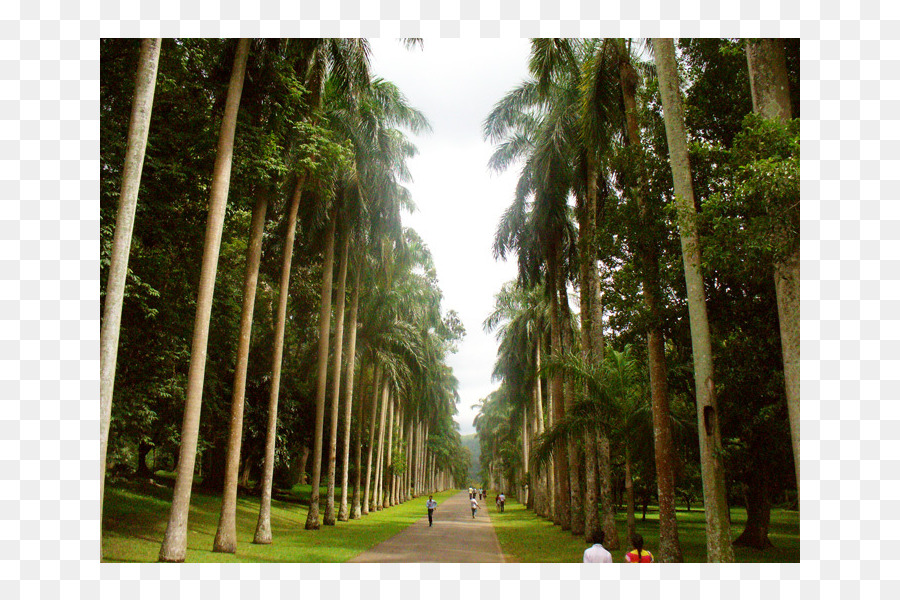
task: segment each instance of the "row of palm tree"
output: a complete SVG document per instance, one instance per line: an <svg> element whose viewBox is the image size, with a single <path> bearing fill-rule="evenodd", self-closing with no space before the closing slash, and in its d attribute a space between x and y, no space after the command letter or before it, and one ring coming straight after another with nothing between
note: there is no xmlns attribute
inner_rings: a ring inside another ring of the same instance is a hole
<svg viewBox="0 0 900 600"><path fill-rule="evenodd" d="M367 41L350 39L244 40L236 44L210 191L210 202L173 499L159 560L179 562L186 558L188 513L196 459L212 303L239 116L263 134L284 157L281 165L260 165L247 248L238 350L234 376L222 505L214 551L236 552L236 504L250 342L267 209L272 200L287 196L281 222L284 240L277 308L273 308L274 331L260 509L254 543L272 543L271 507L285 333L290 324L288 306L297 223L307 234L323 241L318 329L312 490L306 529L320 528L319 494L324 458L328 484L323 522L326 526L404 501L412 495L449 487L462 450L453 422L457 385L445 360L460 332L453 314L442 315L440 293L429 252L415 233L400 226L400 210L413 207L404 183L408 178L406 160L416 152L404 131L419 133L429 129L425 116L410 106L395 85L371 76ZM108 434L118 322L109 317L103 321L104 348L112 352L110 360L104 351L104 443ZM334 503L341 401L344 413L340 507ZM159 41L142 45L142 73L149 73L159 54ZM327 453L323 452L329 356L332 362L330 423ZM348 497L351 439L357 440L353 497ZM146 81L156 74L139 76L135 107L147 105ZM122 186L135 199L140 167ZM107 295L106 310L121 310L122 295ZM127 228L122 225L122 241L115 244L127 261ZM242 105L242 93L250 62L251 94ZM344 349L345 298L351 296ZM336 286L333 277L336 250L339 264ZM368 453L364 476L361 461L363 449Z"/></svg>
<svg viewBox="0 0 900 600"><path fill-rule="evenodd" d="M498 225L494 246L496 258L518 257L519 279L499 292L494 312L485 322L485 329L496 330L500 341L495 375L502 387L483 401L477 424L488 478L503 470L529 485L526 502L566 530L589 539L602 527L608 548L619 548L613 494L611 448L624 452L626 488L630 490L629 444L622 442L622 432L633 431L633 415L650 415L660 518L660 560L681 561L675 506L675 455L665 348L665 288L661 278L661 251L667 235L666 198L673 198L682 251L693 354L697 426L706 520L708 561L733 561L718 408L702 269L703 262L690 169L676 53L672 40L653 40L652 45L621 39L583 40L533 39L529 68L531 77L504 95L485 120L484 136L498 145L489 165L498 171L522 165L516 195ZM602 289L608 288L614 272L627 272L638 282L644 306L639 321L646 344L650 407L634 404L640 389L631 352L617 352L604 348ZM791 118L789 96L786 113L764 108L778 103L762 99L767 94L787 94L786 75L773 84L769 73L785 72L784 57L773 50L778 41L747 42L755 109L783 119ZM789 332L799 328L798 314L790 311L792 253L776 261L779 304L789 408L799 383L787 375L793 358ZM579 317L575 319L569 306L569 284L578 289ZM667 158L671 167L667 183L656 175ZM663 157L653 144L664 121ZM633 531L633 495L629 494L629 536ZM510 430L508 422L521 422L523 427ZM663 119L653 120L660 106Z"/></svg>

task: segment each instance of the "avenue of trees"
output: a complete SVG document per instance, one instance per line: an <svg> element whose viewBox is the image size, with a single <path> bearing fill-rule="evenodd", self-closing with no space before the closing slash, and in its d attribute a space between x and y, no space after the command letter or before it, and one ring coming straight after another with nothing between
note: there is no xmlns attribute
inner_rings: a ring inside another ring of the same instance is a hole
<svg viewBox="0 0 900 600"><path fill-rule="evenodd" d="M465 483L468 464L454 421L458 385L446 360L465 333L455 312L445 310L429 250L415 231L402 227L401 211L412 210L406 161L417 152L407 135L428 131L428 123L396 86L371 74L369 44L361 39L101 40L101 414L103 478L148 477L157 469L175 472L174 494L159 561L184 561L191 490L196 485L223 495L214 551L236 552L235 511L238 490L261 498L255 543L274 543L269 519L273 494L292 487L308 472L312 491L306 529L357 518L422 494ZM319 485L328 489L320 514Z"/></svg>
<svg viewBox="0 0 900 600"><path fill-rule="evenodd" d="M658 561L682 561L675 502L705 508L708 561L734 561L733 544L766 548L772 504L797 505L799 466L799 40L688 39L643 41L620 39L534 39L527 79L500 98L484 122L484 137L496 145L489 167L497 171L519 169L518 187L495 232L494 258L518 260L518 279L503 286L483 327L498 337L499 349L494 374L500 386L481 402L476 420L484 484L517 495L528 507L581 537L603 529L607 548L618 549L635 531L638 506L658 505L660 538ZM737 540L731 540L729 506L746 506L747 525ZM625 504L627 531L618 531L615 517Z"/></svg>

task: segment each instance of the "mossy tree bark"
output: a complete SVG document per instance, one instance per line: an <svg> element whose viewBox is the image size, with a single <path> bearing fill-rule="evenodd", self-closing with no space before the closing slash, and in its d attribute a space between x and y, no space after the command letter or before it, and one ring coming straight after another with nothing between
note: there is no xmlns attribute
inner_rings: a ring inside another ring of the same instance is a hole
<svg viewBox="0 0 900 600"><path fill-rule="evenodd" d="M673 39L653 39L670 159L687 289L697 404L701 470L703 483L706 520L707 558L708 562L734 562L734 554L731 542L729 510L727 503L722 447L715 391L711 341L701 265L702 261L683 112Z"/></svg>
<svg viewBox="0 0 900 600"><path fill-rule="evenodd" d="M786 226L781 236L784 247L775 261L774 272L784 368L785 387L798 492L800 485L800 372L799 368L800 352L800 269L799 238ZM792 118L789 85L783 40L765 38L746 41L746 47L754 111L764 118L778 120L787 120ZM799 198L796 208L796 217L799 222Z"/></svg>

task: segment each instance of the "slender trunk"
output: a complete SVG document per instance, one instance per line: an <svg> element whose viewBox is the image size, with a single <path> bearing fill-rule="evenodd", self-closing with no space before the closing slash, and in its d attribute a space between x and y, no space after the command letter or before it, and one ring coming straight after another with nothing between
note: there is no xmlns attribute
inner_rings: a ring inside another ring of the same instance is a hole
<svg viewBox="0 0 900 600"><path fill-rule="evenodd" d="M350 519L357 519L362 517L362 452L366 405L365 384L365 372L361 363L359 372L360 376L358 386L360 391L356 394L359 399L355 425L352 429L354 433L354 466L355 470L354 477L354 486L350 512Z"/></svg>
<svg viewBox="0 0 900 600"><path fill-rule="evenodd" d="M259 544L271 544L272 538L270 518L277 428L277 418L287 307L291 267L296 228L297 216L305 178L301 176L295 185L288 214L283 253L278 306L275 322L272 362L272 376L270 388L264 459L261 487L260 509L254 543Z"/></svg>
<svg viewBox="0 0 900 600"><path fill-rule="evenodd" d="M620 548L619 534L616 524L616 514L613 489L613 474L611 454L611 446L608 432L602 431L598 434L596 447L601 509L601 524L605 538L604 545L607 549L615 550ZM591 324L592 328L592 350L594 354L594 360L602 361L604 356L604 340L602 324L602 297L597 268L592 268L591 285L593 298L591 308L593 315ZM671 523L661 523L661 527L667 527L674 523L674 504L672 504ZM677 548L677 530L675 537ZM674 494L674 483L672 489Z"/></svg>
<svg viewBox="0 0 900 600"><path fill-rule="evenodd" d="M377 415L378 399L380 393L381 367L380 363L376 362L375 368L373 374L373 379L370 416L368 421L369 435L369 439L367 451L367 461L364 494L361 513L366 516L370 510L372 494L371 495L372 479L373 454L375 443L375 420Z"/></svg>
<svg viewBox="0 0 900 600"><path fill-rule="evenodd" d="M701 465L707 530L707 558L709 562L734 562L730 531L722 448L715 393L711 343L701 265L701 256L682 105L679 87L673 39L653 39L673 178L687 289L697 402Z"/></svg>
<svg viewBox="0 0 900 600"><path fill-rule="evenodd" d="M528 435L529 431L528 416L528 409L527 402L523 409L522 422L523 456L522 471L522 478L525 483L523 491L522 502L528 508L530 504L529 500L528 487L529 473L528 466L529 442Z"/></svg>
<svg viewBox="0 0 900 600"><path fill-rule="evenodd" d="M394 423L395 401L393 397L390 402L389 407L386 453L386 459L384 463L382 483L383 487L383 506L386 508L392 506L392 495L393 465L392 461L393 457L393 441Z"/></svg>
<svg viewBox="0 0 900 600"><path fill-rule="evenodd" d="M568 449L566 443L562 442L557 446L554 456L555 502L554 523L559 525L565 530L571 530L570 497L570 484L568 466ZM548 289L550 293L551 303L550 309L551 333L551 349L553 358L558 360L562 354L561 310L559 306L558 283L558 267L556 261L556 253L554 250L552 260L548 261L549 273ZM551 381L554 422L558 422L564 417L565 411L563 392L564 385L562 374L558 371L551 376Z"/></svg>
<svg viewBox="0 0 900 600"><path fill-rule="evenodd" d="M341 501L337 520L344 521L348 520L348 499L349 459L354 377L359 294L360 268L357 264L354 270L354 278L349 321L347 362L346 371L346 383L347 397L345 403L344 435ZM354 496L358 496L358 476L354 492Z"/></svg>
<svg viewBox="0 0 900 600"><path fill-rule="evenodd" d="M237 360L234 377L231 410L230 431L226 456L226 464L222 504L219 522L213 548L214 552L234 553L236 549L236 516L237 484L240 461L246 381L255 301L261 255L261 248L268 202L268 194L263 190L259 190L252 215L246 263Z"/></svg>
<svg viewBox="0 0 900 600"><path fill-rule="evenodd" d="M678 538L676 517L674 507L674 452L671 429L663 332L662 304L658 270L659 257L655 245L639 239L636 247L644 300L650 319L647 336L654 435L655 459L660 507L660 544L657 556L661 562L681 562L682 555ZM620 64L620 80L625 108L628 146L639 148L641 143L637 117L636 93L637 75L632 65L626 60ZM640 218L645 235L651 235L656 224L651 213L647 192L643 183L635 182L636 196L639 206Z"/></svg>
<svg viewBox="0 0 900 600"><path fill-rule="evenodd" d="M338 215L335 210L327 227L325 242L325 251L321 289L319 321L319 339L317 351L317 377L316 414L314 438L314 447L310 505L305 527L308 530L319 529L319 500L321 476L323 436L327 377L331 307L335 232Z"/></svg>
<svg viewBox="0 0 900 600"><path fill-rule="evenodd" d="M101 367L100 403L101 425L101 523L107 463L107 451L122 309L129 257L139 189L149 129L156 82L161 38L142 40L135 83L135 89L125 151L125 155L114 237L111 252L101 333Z"/></svg>
<svg viewBox="0 0 900 600"><path fill-rule="evenodd" d="M383 482L384 459L385 425L388 405L390 401L388 382L384 380L380 417L379 421L378 462L378 467L376 472L375 483L376 488L374 497L375 509L380 511L383 507L383 496L382 498Z"/></svg>
<svg viewBox="0 0 900 600"><path fill-rule="evenodd" d="M625 452L625 480L626 502L626 512L627 536L628 540L632 540L636 532L635 517L635 503L632 474L631 469L631 462L629 450L626 445Z"/></svg>
<svg viewBox="0 0 900 600"><path fill-rule="evenodd" d="M326 507L323 521L325 525L335 525L336 521L334 496L335 486L337 447L337 436L340 399L340 388L342 369L343 331L344 318L346 278L348 269L349 247L349 232L345 232L340 261L335 317L333 378L332 383L333 387L331 411L330 434L328 454L328 469ZM346 481L342 491L343 503L346 511ZM352 364L350 370L352 372Z"/></svg>
<svg viewBox="0 0 900 600"><path fill-rule="evenodd" d="M570 529L573 535L579 536L584 534L585 523L583 486L581 480L583 465L580 448L577 439L572 437L567 441L569 484L570 519ZM574 343L569 304L565 277L560 276L559 287L559 301L562 341L561 352L567 352L574 347ZM575 403L575 397L574 385L571 378L564 378L564 407L566 413L570 412Z"/></svg>
<svg viewBox="0 0 900 600"><path fill-rule="evenodd" d="M187 526L196 457L210 321L218 260L229 187L236 125L250 43L250 39L240 39L233 66L219 138L211 186L209 209L197 300L180 449L174 493L165 535L159 553L159 562L183 562L186 554L187 540Z"/></svg>
<svg viewBox="0 0 900 600"><path fill-rule="evenodd" d="M785 228L782 241L789 242L790 251L784 256L775 259L774 272L783 358L785 386L798 492L800 481L800 361L800 269L799 240ZM765 38L746 41L746 47L753 105L756 113L767 119L788 120L792 117L789 86L783 40ZM796 211L800 212L798 201Z"/></svg>
<svg viewBox="0 0 900 600"><path fill-rule="evenodd" d="M548 488L549 482L549 476L548 471L553 469L540 469L539 474L538 493L535 500L535 512L542 517L550 517L550 506L549 501L550 493ZM536 375L535 384L535 407L536 429L538 435L544 434L544 411L542 393L542 384L540 375ZM538 374L541 369L541 354L542 336L538 335L537 342L535 346L535 370Z"/></svg>
<svg viewBox="0 0 900 600"><path fill-rule="evenodd" d="M596 353L593 347L593 320L595 316L592 271L596 271L594 264L595 246L594 221L596 213L597 177L596 161L592 152L585 155L586 175L586 193L577 195L576 213L579 224L578 244L579 254L579 271L581 356L585 364L590 364L596 360ZM597 452L595 435L590 431L584 437L585 470L584 521L584 529L586 540L592 540L601 528L598 510L597 485Z"/></svg>

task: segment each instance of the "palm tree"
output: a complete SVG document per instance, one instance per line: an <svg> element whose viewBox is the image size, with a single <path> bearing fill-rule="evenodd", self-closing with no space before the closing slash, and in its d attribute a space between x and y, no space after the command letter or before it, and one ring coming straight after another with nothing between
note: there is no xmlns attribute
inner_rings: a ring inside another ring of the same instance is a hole
<svg viewBox="0 0 900 600"><path fill-rule="evenodd" d="M382 80L375 80L359 93L357 105L346 107L337 101L334 121L339 121L339 127L352 142L355 150L357 182L344 199L356 199L355 203L345 202L343 208L349 212L361 213L367 208L362 205L367 192L375 202L398 190L395 178L404 179L408 177L404 160L415 153L415 149L393 125L403 125L414 131L425 130L429 125L422 114L410 107L396 86ZM334 524L333 484L336 456L336 428L339 394L336 389L332 409L332 442L329 448L329 497L326 501L326 524ZM317 388L317 409L315 439L320 448L322 429L320 423L324 418L325 375L320 371L320 378ZM311 503L319 501L317 487L321 471L321 454L314 451L312 481L313 488ZM307 529L318 528L318 509L312 505L307 520ZM320 335L325 335L326 343L319 342L320 360L327 358L327 330L320 321ZM340 382L339 354L336 358L334 379L336 388ZM323 278L321 315L327 319L325 312L326 289ZM349 109L358 108L358 114L347 114ZM327 292L330 304L330 286ZM336 339L336 348L342 343ZM326 256L329 250L326 244Z"/></svg>
<svg viewBox="0 0 900 600"><path fill-rule="evenodd" d="M364 40L342 39L303 39L292 41L292 51L296 54L295 69L304 85L309 91L309 102L314 114L322 107L326 81L331 77L332 87L338 92L353 98L357 88L369 81L368 62L368 43ZM287 219L279 301L273 345L273 362L262 486L259 518L253 543L268 544L272 540L270 518L272 486L274 468L277 415L288 291L295 233L300 200L308 174L304 169L297 174ZM327 137L313 124L310 128L313 140L324 146L328 145ZM341 165L326 165L325 168L336 168ZM317 501L318 493L317 487L314 491ZM327 337L325 341L327 353Z"/></svg>
<svg viewBox="0 0 900 600"><path fill-rule="evenodd" d="M305 529L310 530L319 528L319 491L321 471L322 435L324 423L324 407L326 391L327 366L331 309L331 301L334 249L334 243L337 215L333 214L327 226L325 241L325 250L319 319L319 339L318 346L315 432L313 454L313 469L311 479L311 499Z"/></svg>
<svg viewBox="0 0 900 600"><path fill-rule="evenodd" d="M110 263L103 317L101 328L101 475L101 519L105 487L106 461L122 308L134 220L153 103L161 42L160 38L142 40L140 50L133 102L126 147L121 189Z"/></svg>
<svg viewBox="0 0 900 600"><path fill-rule="evenodd" d="M336 519L334 504L334 494L336 467L337 437L340 393L341 365L343 345L343 333L345 293L349 254L350 239L349 235L345 233L341 254L337 294L336 319L334 338L334 363L331 422L330 431L327 492L325 515L322 522L326 525L335 525Z"/></svg>
<svg viewBox="0 0 900 600"><path fill-rule="evenodd" d="M226 458L222 505L213 551L234 553L236 549L236 513L237 491L243 429L244 401L257 284L261 260L262 240L270 197L274 191L264 186L256 188L256 200L252 213L246 263L237 357L233 382L230 427ZM306 108L300 100L285 88L296 82L296 76L290 63L291 55L280 41L258 40L255 55L256 60L248 67L255 82L248 99L245 93L245 111L256 109L259 128L265 131L264 140L277 142L285 138L288 131L293 132L293 121ZM264 152L250 159L262 163L265 171L272 171L276 182L280 171L269 166L269 157ZM294 100L290 109L285 110L284 97Z"/></svg>
<svg viewBox="0 0 900 600"><path fill-rule="evenodd" d="M250 39L241 39L237 45L219 138L210 192L210 204L201 270L184 415L174 494L165 535L159 554L159 562L184 562L187 542L187 524L196 455L210 318L215 280L229 185L235 131L250 43Z"/></svg>
<svg viewBox="0 0 900 600"><path fill-rule="evenodd" d="M734 562L734 555L731 543L729 510L727 502L722 448L713 372L712 352L701 264L702 262L684 119L673 39L653 39L671 164L687 288L693 354L699 430L701 467L704 490L704 503L706 516L707 558L709 562Z"/></svg>
<svg viewBox="0 0 900 600"><path fill-rule="evenodd" d="M346 373L346 383L347 397L345 401L344 424L344 436L341 501L337 520L346 521L351 517L348 511L348 496L351 423L354 388L354 380L359 297L360 273L360 265L358 261L354 269L354 278L351 296L351 303L348 332L348 347ZM356 469L357 475L354 493L356 501L353 505L358 506L359 478L359 442L357 442L357 461Z"/></svg>
<svg viewBox="0 0 900 600"><path fill-rule="evenodd" d="M226 469L222 504L219 522L213 548L214 552L235 553L237 544L236 529L237 481L240 462L240 449L243 430L243 412L253 315L261 256L262 242L269 196L264 190L258 194L252 214L245 272L237 362L234 377L229 441L226 458Z"/></svg>

